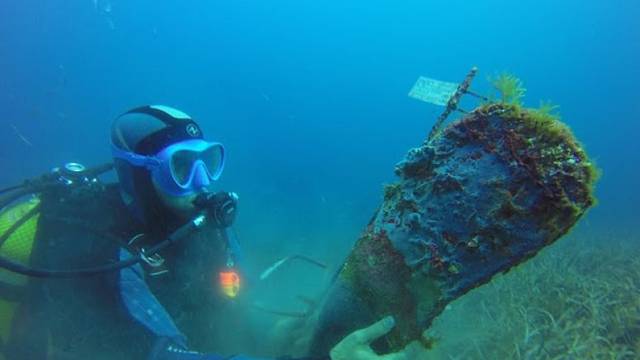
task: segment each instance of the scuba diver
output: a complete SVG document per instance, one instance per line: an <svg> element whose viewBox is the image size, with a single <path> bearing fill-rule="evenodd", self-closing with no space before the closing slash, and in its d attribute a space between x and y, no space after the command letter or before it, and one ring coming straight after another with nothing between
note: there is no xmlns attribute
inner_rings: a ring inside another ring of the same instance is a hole
<svg viewBox="0 0 640 360"><path fill-rule="evenodd" d="M171 107L156 105L138 107L121 115L113 122L111 133L113 163L88 170L78 163L70 163L40 177L0 191L0 352L5 359L121 359L186 360L259 359L242 355L226 356L196 352L192 348L209 350L211 334L216 320L214 309L225 299L238 296L242 275L240 247L229 229L235 218L239 196L232 192L212 192L212 187L221 176L225 163L225 150L222 144L205 140L198 124L188 115ZM368 344L393 329L394 319L389 317L347 336L321 359L343 360L408 359L404 353L380 355L374 353ZM98 176L114 167L119 183L107 184L98 180ZM226 329L228 335L235 329Z"/></svg>

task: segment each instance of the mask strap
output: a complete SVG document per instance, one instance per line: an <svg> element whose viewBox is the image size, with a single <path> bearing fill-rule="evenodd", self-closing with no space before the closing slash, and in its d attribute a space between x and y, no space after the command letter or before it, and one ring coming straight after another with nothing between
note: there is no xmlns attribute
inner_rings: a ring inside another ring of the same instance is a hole
<svg viewBox="0 0 640 360"><path fill-rule="evenodd" d="M159 159L152 157L141 155L131 152L123 150L112 144L112 153L114 157L122 159L135 166L139 167L143 167L148 170L152 170L158 167L161 163Z"/></svg>

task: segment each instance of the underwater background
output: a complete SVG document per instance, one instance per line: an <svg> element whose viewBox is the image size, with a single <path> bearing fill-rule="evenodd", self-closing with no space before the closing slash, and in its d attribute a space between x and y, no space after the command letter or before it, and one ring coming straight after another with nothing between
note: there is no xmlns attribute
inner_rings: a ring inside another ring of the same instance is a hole
<svg viewBox="0 0 640 360"><path fill-rule="evenodd" d="M640 78L640 5L634 0L604 1L447 1L247 1L56 0L0 1L0 160L3 168L0 186L8 186L73 160L89 166L110 161L109 132L112 119L130 108L144 104L163 104L179 108L197 119L207 138L225 143L229 157L219 188L240 194L240 213L235 229L246 253L246 265L254 275L285 255L304 254L329 264L327 272L302 264L288 264L290 271L275 273L271 279L246 284L264 307L300 312L305 305L297 296L318 297L381 201L383 184L394 181L393 167L411 147L421 144L442 108L411 99L406 95L420 75L454 82L461 81L472 65L481 69L472 87L479 94L492 91L486 77L507 71L519 77L527 89L525 105L535 107L547 99L560 106L559 112L603 173L595 190L599 202L578 224L571 233L528 262L451 304L430 330L437 343L430 353L435 358L632 358L640 353L640 228L640 162L638 82ZM248 347L267 356L282 351L268 335L279 316L252 311L247 331L229 339L228 352ZM471 111L475 102L466 101L463 107Z"/></svg>

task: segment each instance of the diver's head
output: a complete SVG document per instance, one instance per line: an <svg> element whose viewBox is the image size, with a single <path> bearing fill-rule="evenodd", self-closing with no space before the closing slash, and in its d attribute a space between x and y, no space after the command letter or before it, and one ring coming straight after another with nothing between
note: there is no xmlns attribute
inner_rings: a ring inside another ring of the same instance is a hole
<svg viewBox="0 0 640 360"><path fill-rule="evenodd" d="M197 195L209 191L210 186L220 177L224 166L224 147L219 143L205 141L200 128L189 116L178 110L165 106L155 105L136 108L121 115L114 121L111 132L112 151L116 170L120 181L122 197L129 208L143 220L148 221L159 214L164 209L184 218L192 215L195 210L193 202Z"/></svg>

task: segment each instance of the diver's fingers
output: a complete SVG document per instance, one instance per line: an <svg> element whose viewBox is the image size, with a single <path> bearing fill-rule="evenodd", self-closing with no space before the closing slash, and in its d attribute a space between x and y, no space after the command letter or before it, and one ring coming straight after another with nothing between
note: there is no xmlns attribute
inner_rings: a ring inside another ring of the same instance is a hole
<svg viewBox="0 0 640 360"><path fill-rule="evenodd" d="M392 316L388 316L366 328L361 329L353 333L356 341L361 344L368 344L380 337L388 333L395 325L395 321Z"/></svg>

